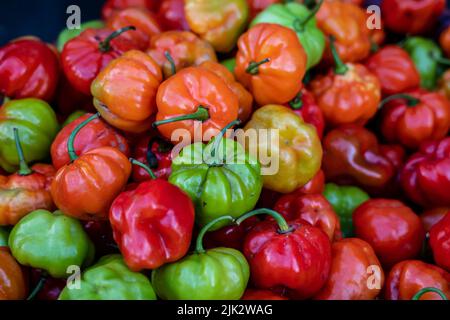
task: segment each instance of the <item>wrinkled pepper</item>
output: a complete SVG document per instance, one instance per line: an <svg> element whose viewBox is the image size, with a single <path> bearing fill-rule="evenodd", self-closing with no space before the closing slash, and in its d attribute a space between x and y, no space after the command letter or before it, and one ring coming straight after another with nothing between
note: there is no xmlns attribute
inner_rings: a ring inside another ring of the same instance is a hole
<svg viewBox="0 0 450 320"><path fill-rule="evenodd" d="M94 29L100 29L105 27L105 25L103 21L97 20L91 20L93 21L88 21L81 24L79 29L68 29L68 28L61 31L57 39L56 45L59 52L63 52L62 51L66 43L72 39L78 36L87 29L93 28Z"/></svg>
<svg viewBox="0 0 450 320"><path fill-rule="evenodd" d="M147 9L153 12L157 11L159 7L161 1L155 0L107 0L102 8L102 16L103 20L106 20L118 11L129 8L142 8Z"/></svg>
<svg viewBox="0 0 450 320"><path fill-rule="evenodd" d="M186 31L190 29L189 25L186 19L184 8L184 0L163 0L161 4L157 13L157 18L160 25L164 30L175 30Z"/></svg>
<svg viewBox="0 0 450 320"><path fill-rule="evenodd" d="M20 265L16 261L12 255L5 249L0 247L0 300L24 300L26 297L28 289L27 290L26 278L24 273Z"/></svg>
<svg viewBox="0 0 450 320"><path fill-rule="evenodd" d="M445 269L450 272L450 215L448 212L443 218L432 227L429 233L430 237L429 239L431 248L433 252L434 259L437 265Z"/></svg>

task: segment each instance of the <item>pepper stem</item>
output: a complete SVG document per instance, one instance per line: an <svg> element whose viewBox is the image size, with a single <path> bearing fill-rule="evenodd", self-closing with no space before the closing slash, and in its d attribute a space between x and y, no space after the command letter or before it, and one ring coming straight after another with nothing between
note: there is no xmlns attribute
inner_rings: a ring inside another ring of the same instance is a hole
<svg viewBox="0 0 450 320"><path fill-rule="evenodd" d="M438 55L433 55L433 58L437 63L442 64L448 66L450 66L450 60L442 57Z"/></svg>
<svg viewBox="0 0 450 320"><path fill-rule="evenodd" d="M32 174L33 172L29 167L26 162L25 159L19 136L19 131L17 128L13 128L15 143L19 159L19 165L20 167L18 173L21 176L26 176Z"/></svg>
<svg viewBox="0 0 450 320"><path fill-rule="evenodd" d="M304 31L306 25L311 19L315 17L317 13L320 9L322 5L324 0L319 0L314 6L311 10L309 14L303 19L296 19L295 18L293 28L294 26L295 31L299 33Z"/></svg>
<svg viewBox="0 0 450 320"><path fill-rule="evenodd" d="M380 103L379 108L380 109L386 105L388 103L394 100L401 99L403 99L407 101L407 105L410 107L412 107L418 105L420 102L420 100L410 95L406 94L394 94L396 95L392 95L386 98Z"/></svg>
<svg viewBox="0 0 450 320"><path fill-rule="evenodd" d="M199 106L197 111L194 113L177 117L172 118L154 122L152 127L158 127L158 126L166 124L180 121L191 120L205 121L209 119L209 113L208 109L203 106Z"/></svg>
<svg viewBox="0 0 450 320"><path fill-rule="evenodd" d="M78 157L75 151L74 144L74 143L76 136L81 130L84 127L89 123L94 120L99 118L100 117L100 113L96 113L96 114L90 117L81 123L74 129L70 135L68 140L67 145L69 156L71 161L75 161Z"/></svg>
<svg viewBox="0 0 450 320"><path fill-rule="evenodd" d="M157 179L156 175L154 173L148 166L137 160L132 158L129 159L129 160L132 165L136 165L142 168L149 174L152 179Z"/></svg>
<svg viewBox="0 0 450 320"><path fill-rule="evenodd" d="M342 75L346 74L349 68L348 67L342 60L339 55L336 48L335 43L335 37L331 36L329 38L331 51L335 64L335 74Z"/></svg>
<svg viewBox="0 0 450 320"><path fill-rule="evenodd" d="M99 43L99 48L101 52L109 52L111 49L111 41L118 37L122 34L128 31L132 30L136 30L136 27L132 26L129 26L125 27L115 31L112 33L104 40Z"/></svg>
<svg viewBox="0 0 450 320"><path fill-rule="evenodd" d="M246 72L252 75L256 75L259 74L259 66L260 66L266 63L270 62L270 58L267 58L263 60L258 62L250 62L249 66L247 67Z"/></svg>
<svg viewBox="0 0 450 320"><path fill-rule="evenodd" d="M171 68L171 76L176 74L176 66L172 56L171 55L169 51L165 51L164 56L165 54L166 59L169 61Z"/></svg>
<svg viewBox="0 0 450 320"><path fill-rule="evenodd" d="M223 128L219 134L214 138L214 145L212 148L211 152L211 156L215 161L217 165L218 159L215 159L216 157L217 150L219 146L221 141L225 135L228 129L232 128L233 126L238 125L242 122L238 119L233 121Z"/></svg>
<svg viewBox="0 0 450 320"><path fill-rule="evenodd" d="M442 299L443 300L447 301L448 300L445 294L439 289L432 287L426 287L417 292L412 298L411 300L418 300L425 294L429 292L433 292L439 294Z"/></svg>
<svg viewBox="0 0 450 320"><path fill-rule="evenodd" d="M43 288L47 279L46 275L44 274L42 274L37 285L36 286L27 298L26 300L29 301L34 300L34 299L37 295Z"/></svg>
<svg viewBox="0 0 450 320"><path fill-rule="evenodd" d="M217 218L210 222L201 229L197 237L196 243L196 247L195 251L198 253L204 253L205 251L204 247L203 246L203 239L205 234L215 225L219 222L224 221L229 221L234 222L234 218L230 216L224 216Z"/></svg>
<svg viewBox="0 0 450 320"><path fill-rule="evenodd" d="M261 208L249 212L243 215L234 221L237 223L235 224L239 225L245 220L253 216L264 214L270 215L273 219L274 218L277 223L279 227L279 233L283 234L291 232L292 230L282 215L275 211L270 209L265 208Z"/></svg>
<svg viewBox="0 0 450 320"><path fill-rule="evenodd" d="M295 110L298 110L302 108L303 106L303 102L302 98L303 94L302 92L299 92L294 99L289 102L290 107Z"/></svg>

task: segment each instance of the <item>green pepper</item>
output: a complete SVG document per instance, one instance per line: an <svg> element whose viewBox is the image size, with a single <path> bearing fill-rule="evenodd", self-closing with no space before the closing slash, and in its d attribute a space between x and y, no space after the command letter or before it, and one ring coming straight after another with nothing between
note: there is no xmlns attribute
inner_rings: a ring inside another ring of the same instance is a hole
<svg viewBox="0 0 450 320"><path fill-rule="evenodd" d="M16 171L19 166L19 158L16 147L14 138L13 129L16 128L20 131L20 137L25 159L30 163L35 161L47 159L49 155L50 146L59 130L59 125L55 113L47 103L41 100L30 98L31 99L13 100L5 104L0 110L0 166L6 171L11 173Z"/></svg>
<svg viewBox="0 0 450 320"><path fill-rule="evenodd" d="M206 146L200 142L189 145L182 149L179 155L172 162L172 172L168 181L181 188L192 198L196 208L196 221L199 226L203 226L220 216L230 215L237 217L253 209L259 199L262 189L261 167L258 161L250 156L238 142L222 137L229 125L221 133L210 141ZM215 229L222 228L226 224L216 224Z"/></svg>
<svg viewBox="0 0 450 320"><path fill-rule="evenodd" d="M369 199L369 195L358 187L350 186L339 186L333 183L328 183L325 187L324 193L325 198L329 201L333 208L340 218L341 228L343 235L347 238L353 236L353 228L352 215L354 210L360 205Z"/></svg>
<svg viewBox="0 0 450 320"><path fill-rule="evenodd" d="M63 127L67 126L69 124L79 118L86 114L88 112L81 110L77 110L72 113L67 117L62 126Z"/></svg>
<svg viewBox="0 0 450 320"><path fill-rule="evenodd" d="M0 247L8 247L8 243L9 231L6 227L0 227Z"/></svg>
<svg viewBox="0 0 450 320"><path fill-rule="evenodd" d="M403 48L409 53L421 77L421 87L422 87L428 90L432 90L436 88L437 79L438 79L442 64L448 65L450 61L443 58L443 53L441 49L433 40L420 37L409 37L403 44Z"/></svg>
<svg viewBox="0 0 450 320"><path fill-rule="evenodd" d="M10 249L14 257L23 265L46 270L52 277L59 278L65 278L69 276L68 269L71 265L81 267L88 266L92 261L94 257L94 246L79 221L70 217L64 215L60 210L53 213L45 210L38 210L29 214L20 220L13 228L9 237L9 243Z"/></svg>
<svg viewBox="0 0 450 320"><path fill-rule="evenodd" d="M241 298L246 288L249 279L250 271L248 263L242 253L234 249L228 248L216 248L208 250L204 250L202 242L204 234L217 224L233 221L233 217L229 216L224 216L212 221L201 230L197 239L195 252L174 263L167 264L153 271L152 276L152 283L158 296L165 300L236 300Z"/></svg>
<svg viewBox="0 0 450 320"><path fill-rule="evenodd" d="M304 5L293 2L285 4L273 4L257 15L251 23L249 27L262 23L272 23L279 24L294 30L297 34L300 41L304 48L308 58L307 65L307 70L316 65L320 62L325 49L325 36L322 31L318 28L315 16L319 10L324 0L320 0L311 11Z"/></svg>
<svg viewBox="0 0 450 320"><path fill-rule="evenodd" d="M236 66L236 58L229 58L231 59L224 60L220 62L221 64L227 68L230 72L234 74L234 70Z"/></svg>
<svg viewBox="0 0 450 320"><path fill-rule="evenodd" d="M101 258L98 263L84 271L81 276L79 288L66 286L59 296L59 300L156 300L156 296L152 286L148 278L143 275L143 274L131 271L125 264L121 255L113 254Z"/></svg>
<svg viewBox="0 0 450 320"><path fill-rule="evenodd" d="M65 44L72 39L78 36L84 31L89 28L98 29L103 28L105 25L103 21L97 20L93 20L81 24L79 29L64 29L59 35L57 41L57 47L58 51L62 52L63 49Z"/></svg>

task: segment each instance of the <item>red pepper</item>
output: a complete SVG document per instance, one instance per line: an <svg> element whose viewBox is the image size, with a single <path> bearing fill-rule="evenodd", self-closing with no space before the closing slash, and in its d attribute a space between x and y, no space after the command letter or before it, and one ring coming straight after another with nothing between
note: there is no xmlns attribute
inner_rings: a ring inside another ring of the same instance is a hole
<svg viewBox="0 0 450 320"><path fill-rule="evenodd" d="M289 300L289 299L283 296L277 294L269 290L263 290L247 289L244 294L244 296L240 299L243 300Z"/></svg>
<svg viewBox="0 0 450 320"><path fill-rule="evenodd" d="M429 142L422 144L420 150L407 161L401 173L401 180L403 188L408 197L416 203L426 207L450 206L450 136L442 140Z"/></svg>
<svg viewBox="0 0 450 320"><path fill-rule="evenodd" d="M102 14L103 20L106 20L116 12L128 8L145 8L151 11L156 12L160 4L160 0L107 0L102 9Z"/></svg>
<svg viewBox="0 0 450 320"><path fill-rule="evenodd" d="M445 216L437 223L431 229L429 234L430 236L430 245L433 252L434 259L437 265L449 271L450 271L450 209Z"/></svg>
<svg viewBox="0 0 450 320"><path fill-rule="evenodd" d="M372 246L383 265L387 267L391 267L395 264L401 261L417 257L420 252L425 236L424 228L419 217L408 207L401 202L396 200L378 199L372 199L367 201L357 208L353 213L353 222L356 236L361 239L366 241Z"/></svg>
<svg viewBox="0 0 450 320"><path fill-rule="evenodd" d="M429 232L434 225L438 223L441 219L443 219L448 212L450 212L450 207L440 207L432 209L426 211L420 215L421 220L426 232Z"/></svg>
<svg viewBox="0 0 450 320"><path fill-rule="evenodd" d="M136 48L136 44L120 35L125 32L133 29L126 28L116 31L106 28L101 29L88 29L78 36L67 42L61 54L62 65L65 75L72 86L80 92L87 95L91 95L91 84L100 72L105 67L113 60L117 58L126 52Z"/></svg>
<svg viewBox="0 0 450 320"><path fill-rule="evenodd" d="M429 30L435 23L445 8L446 4L444 0L382 0L381 11L383 14L383 20L387 28L397 33L408 34L420 34Z"/></svg>
<svg viewBox="0 0 450 320"><path fill-rule="evenodd" d="M48 45L35 38L23 38L11 42L0 48L0 94L12 99L31 98L37 98L48 101L51 101L54 95L58 81L59 73L59 63L57 53Z"/></svg>
<svg viewBox="0 0 450 320"><path fill-rule="evenodd" d="M128 144L125 138L114 129L101 119L95 119L91 121L78 132L75 138L74 143L75 152L80 155L97 148L106 146L115 147L127 156L129 156L130 152ZM60 131L53 142L51 149L52 162L56 170L58 170L65 165L69 164L71 161L68 150L68 141L71 134L81 123L93 116L93 114L86 114L69 124Z"/></svg>
<svg viewBox="0 0 450 320"><path fill-rule="evenodd" d="M340 222L339 218L334 211L332 206L326 199L325 197L319 194L302 195L296 194L288 194L281 197L274 206L274 210L281 214L286 219L289 221L299 219L305 220L313 226L317 227L326 233L330 240L331 241L336 241L342 238L340 227Z"/></svg>
<svg viewBox="0 0 450 320"><path fill-rule="evenodd" d="M157 178L167 180L171 174L172 156L172 144L161 138L154 135L146 136L140 139L135 146L133 154L133 158L145 164L153 171ZM134 166L132 176L134 182L143 182L152 178L151 177L146 169L139 166Z"/></svg>
<svg viewBox="0 0 450 320"><path fill-rule="evenodd" d="M83 110L87 112L95 112L95 108L93 104L92 96L84 94L80 92L73 88L64 75L62 74L59 85L56 95L56 101L58 113L57 116L68 116L74 112L79 110Z"/></svg>
<svg viewBox="0 0 450 320"><path fill-rule="evenodd" d="M267 220L260 223L251 230L245 239L243 251L250 265L252 282L257 289L284 288L288 297L301 299L310 297L317 293L327 280L331 262L331 247L329 239L323 231L300 219L287 223L281 215L274 211L267 209L258 209L243 216L237 220L238 224L247 217L258 214L270 214L276 221Z"/></svg>
<svg viewBox="0 0 450 320"><path fill-rule="evenodd" d="M414 89L420 86L420 76L416 68L414 63L408 53L400 47L395 45L388 45L378 51L368 59L365 65L371 72L377 76L380 82L383 95L391 95L400 93L410 89Z"/></svg>
<svg viewBox="0 0 450 320"><path fill-rule="evenodd" d="M450 128L450 103L445 97L438 93L434 92L429 92L423 89L419 89L402 94L394 95L384 100L382 104L381 127L382 134L389 143L400 143L408 148L417 149L423 141L438 140L444 138L447 134Z"/></svg>
<svg viewBox="0 0 450 320"><path fill-rule="evenodd" d="M186 31L191 30L185 16L184 7L184 0L163 0L159 8L157 15L158 20L161 26L165 30L175 30Z"/></svg>
<svg viewBox="0 0 450 320"><path fill-rule="evenodd" d="M154 179L140 184L133 190L124 192L118 196L111 206L109 217L113 230L114 238L118 245L126 263L131 270L138 271L145 269L155 269L167 263L177 261L185 255L189 249L195 217L194 206L189 196L177 187L162 179L156 179L149 169L149 173ZM132 159L132 163L144 166L144 165Z"/></svg>

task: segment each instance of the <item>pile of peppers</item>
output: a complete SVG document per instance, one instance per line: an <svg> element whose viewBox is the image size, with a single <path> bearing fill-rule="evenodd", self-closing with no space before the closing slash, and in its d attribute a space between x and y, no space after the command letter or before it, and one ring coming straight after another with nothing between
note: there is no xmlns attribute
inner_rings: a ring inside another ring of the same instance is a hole
<svg viewBox="0 0 450 320"><path fill-rule="evenodd" d="M106 0L98 20L83 22L78 30L63 30L52 45L30 35L0 45L0 300L279 300L302 299L325 300L450 300L450 21L444 0L391 0L371 1L349 0ZM275 136L258 135L247 144L234 132L251 138L257 132L277 132ZM373 4L380 5L381 16L365 9Z"/></svg>

